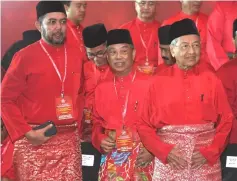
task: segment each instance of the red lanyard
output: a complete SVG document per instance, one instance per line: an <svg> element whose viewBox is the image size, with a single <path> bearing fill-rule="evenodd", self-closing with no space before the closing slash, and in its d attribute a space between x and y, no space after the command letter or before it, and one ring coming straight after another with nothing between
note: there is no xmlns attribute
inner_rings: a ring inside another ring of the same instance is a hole
<svg viewBox="0 0 237 181"><path fill-rule="evenodd" d="M127 113L128 103L130 92L130 88L127 92L125 102L124 108L122 112L123 125L124 125L124 121ZM116 80L114 75L114 87L117 98L119 100L118 92L116 86ZM131 84L134 82L136 75L136 70L135 72L132 79Z"/></svg>
<svg viewBox="0 0 237 181"><path fill-rule="evenodd" d="M61 95L62 99L64 96L64 85L67 73L67 53L66 48L64 45L65 53L65 66L63 79L62 77L57 66L56 65L54 61L48 52L43 45L41 41L40 40L40 44L43 50L49 58L59 78L62 84Z"/></svg>
<svg viewBox="0 0 237 181"><path fill-rule="evenodd" d="M137 24L136 25L136 26L139 32L140 39L145 50L146 54L146 62L150 61L149 60L148 55L149 47L151 46L154 32L154 29L152 32L149 39L148 46L146 45L144 39L142 37L141 32Z"/></svg>

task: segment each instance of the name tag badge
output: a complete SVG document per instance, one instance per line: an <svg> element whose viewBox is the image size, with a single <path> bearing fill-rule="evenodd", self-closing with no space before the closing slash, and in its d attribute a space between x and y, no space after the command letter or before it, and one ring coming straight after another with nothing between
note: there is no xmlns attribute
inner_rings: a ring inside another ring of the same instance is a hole
<svg viewBox="0 0 237 181"><path fill-rule="evenodd" d="M64 98L60 97L56 98L56 112L58 120L62 120L71 119L73 118L73 106L71 97L67 96L62 97Z"/></svg>
<svg viewBox="0 0 237 181"><path fill-rule="evenodd" d="M226 165L226 167L231 168L237 168L237 157L235 156L227 156Z"/></svg>
<svg viewBox="0 0 237 181"><path fill-rule="evenodd" d="M90 167L94 166L94 155L90 155L82 154L82 166L88 166Z"/></svg>
<svg viewBox="0 0 237 181"><path fill-rule="evenodd" d="M123 130L120 136L117 137L116 142L117 151L120 152L131 152L133 147L133 143L132 138L130 133L129 135L129 132L125 130Z"/></svg>

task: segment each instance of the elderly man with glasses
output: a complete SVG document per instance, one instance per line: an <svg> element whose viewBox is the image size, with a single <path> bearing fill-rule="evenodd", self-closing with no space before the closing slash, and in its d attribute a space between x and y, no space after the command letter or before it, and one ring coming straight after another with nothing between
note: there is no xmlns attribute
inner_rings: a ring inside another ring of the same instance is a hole
<svg viewBox="0 0 237 181"><path fill-rule="evenodd" d="M100 165L100 152L98 151L92 146L91 141L92 121L93 123L92 114L94 99L94 92L99 82L103 81L107 76L112 75L108 63L106 55L107 31L104 24L95 24L85 28L83 31L83 38L86 49L87 56L89 61L84 64L85 92L85 101L84 118L82 124L82 154L90 155L90 157L94 157L94 161L93 166L83 165L82 170L83 168L83 180L98 180L98 173Z"/></svg>

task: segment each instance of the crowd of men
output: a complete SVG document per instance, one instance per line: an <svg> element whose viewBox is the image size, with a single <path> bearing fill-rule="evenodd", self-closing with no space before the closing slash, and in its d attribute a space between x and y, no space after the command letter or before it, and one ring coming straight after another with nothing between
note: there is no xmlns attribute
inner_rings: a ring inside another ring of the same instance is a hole
<svg viewBox="0 0 237 181"><path fill-rule="evenodd" d="M137 14L135 19L109 31L103 23L94 24L84 28L81 24L85 17L87 5L86 1L39 1L36 7L37 19L35 23L37 29L23 32L23 39L15 43L2 58L1 117L1 177L3 181L107 181L235 181L237 176L237 53L237 1L217 2L209 17L200 12L202 1L180 0L181 11L161 24L155 20L157 1L134 1Z"/></svg>

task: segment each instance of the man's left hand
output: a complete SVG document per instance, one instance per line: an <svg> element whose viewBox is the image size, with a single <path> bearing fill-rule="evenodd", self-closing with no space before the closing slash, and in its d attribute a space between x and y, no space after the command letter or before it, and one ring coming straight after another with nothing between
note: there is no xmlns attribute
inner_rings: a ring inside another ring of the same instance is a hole
<svg viewBox="0 0 237 181"><path fill-rule="evenodd" d="M149 163L153 161L154 157L150 152L143 147L143 148L140 149L136 162L136 167L146 167Z"/></svg>
<svg viewBox="0 0 237 181"><path fill-rule="evenodd" d="M198 169L202 167L206 162L207 164L207 161L205 157L198 151L197 151L193 153L192 158L192 163L191 168L194 169Z"/></svg>

